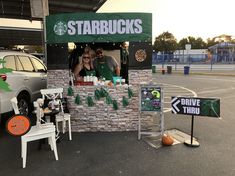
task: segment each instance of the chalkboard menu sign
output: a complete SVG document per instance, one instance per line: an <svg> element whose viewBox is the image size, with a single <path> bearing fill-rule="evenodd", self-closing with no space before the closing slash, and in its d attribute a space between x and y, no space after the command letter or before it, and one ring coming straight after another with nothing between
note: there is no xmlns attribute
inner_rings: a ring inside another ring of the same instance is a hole
<svg viewBox="0 0 235 176"><path fill-rule="evenodd" d="M140 95L140 111L161 111L162 101L161 101L162 99L161 88L156 86L141 86Z"/></svg>

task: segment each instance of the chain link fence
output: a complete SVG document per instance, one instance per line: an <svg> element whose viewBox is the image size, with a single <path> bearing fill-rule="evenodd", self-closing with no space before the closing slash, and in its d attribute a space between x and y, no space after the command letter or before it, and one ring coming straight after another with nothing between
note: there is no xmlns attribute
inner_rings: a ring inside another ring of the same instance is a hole
<svg viewBox="0 0 235 176"><path fill-rule="evenodd" d="M198 70L235 70L235 52L231 52L233 53L212 54L214 55L204 54L159 54L153 53L152 61L152 65L157 67L155 68L165 68L168 66L172 66L174 70L182 70L184 65L185 66L190 66L191 69Z"/></svg>

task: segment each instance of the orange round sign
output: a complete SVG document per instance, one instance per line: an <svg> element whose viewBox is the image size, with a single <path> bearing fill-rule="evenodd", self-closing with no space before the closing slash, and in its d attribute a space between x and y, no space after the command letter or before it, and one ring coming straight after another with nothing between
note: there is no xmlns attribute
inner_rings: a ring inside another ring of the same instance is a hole
<svg viewBox="0 0 235 176"><path fill-rule="evenodd" d="M23 115L16 115L12 117L7 121L6 126L6 128L9 134L13 135L14 136L21 136L25 134L29 131L31 126L29 118Z"/></svg>

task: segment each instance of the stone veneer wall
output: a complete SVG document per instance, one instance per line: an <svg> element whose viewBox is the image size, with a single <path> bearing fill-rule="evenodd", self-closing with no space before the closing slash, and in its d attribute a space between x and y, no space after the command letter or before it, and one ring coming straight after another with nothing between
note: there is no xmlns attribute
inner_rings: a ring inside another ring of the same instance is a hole
<svg viewBox="0 0 235 176"><path fill-rule="evenodd" d="M66 91L69 86L69 79L70 81L69 74L69 70L48 70L47 73L47 87L50 88L54 88L63 87L64 89L64 91L65 89Z"/></svg>
<svg viewBox="0 0 235 176"><path fill-rule="evenodd" d="M147 84L152 81L152 70L129 70L129 83L134 95L129 101L129 104L125 109L122 105L122 97L124 96L128 98L128 86L105 87L109 93L112 98L117 100L119 109L114 111L112 105L107 105L104 98L102 98L98 101L94 100L96 104L92 107L88 107L85 100L88 95L94 97L95 88L100 89L96 86L74 86L73 88L75 95L73 96L68 96L68 105L70 110L71 118L72 130L73 132L102 131L133 131L138 129L139 99L139 85L143 82ZM48 88L59 87L64 87L64 95L68 94L67 93L67 89L69 86L69 71L65 70L48 70ZM82 105L75 105L75 98L78 93L82 101ZM144 121L151 121L151 116L146 116Z"/></svg>
<svg viewBox="0 0 235 176"><path fill-rule="evenodd" d="M77 86L73 87L75 95L70 97L69 96L69 100L70 112L72 116L71 125L72 123L72 131L124 131L135 130L137 126L138 122L138 96L137 98L138 93L134 91L135 96L129 99L129 105L125 108L123 107L122 102L122 97L124 96L128 99L128 91L127 86L120 86L112 87L108 87L104 86L103 88L107 90L112 99L117 100L118 104L118 110L113 110L112 104L107 105L104 97L99 100L94 100L94 94L95 90L102 88L99 86ZM95 103L94 107L88 107L87 102L86 104L86 99L88 95L92 97ZM75 98L78 93L82 101L82 105L75 105Z"/></svg>
<svg viewBox="0 0 235 176"><path fill-rule="evenodd" d="M147 84L151 82L152 82L152 70L146 69L148 70L129 70L128 73L129 80L129 84L134 86L136 87L140 87L138 86L142 83L146 83Z"/></svg>

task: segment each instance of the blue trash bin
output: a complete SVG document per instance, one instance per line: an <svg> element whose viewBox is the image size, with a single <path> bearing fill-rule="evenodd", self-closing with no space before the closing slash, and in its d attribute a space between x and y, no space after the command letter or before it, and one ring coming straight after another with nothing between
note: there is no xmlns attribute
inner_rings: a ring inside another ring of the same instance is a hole
<svg viewBox="0 0 235 176"><path fill-rule="evenodd" d="M184 66L184 75L188 75L189 73L190 67L188 66Z"/></svg>

